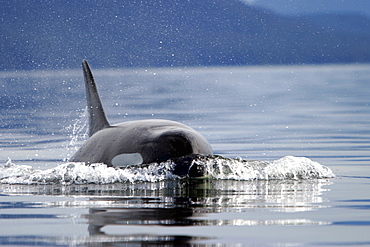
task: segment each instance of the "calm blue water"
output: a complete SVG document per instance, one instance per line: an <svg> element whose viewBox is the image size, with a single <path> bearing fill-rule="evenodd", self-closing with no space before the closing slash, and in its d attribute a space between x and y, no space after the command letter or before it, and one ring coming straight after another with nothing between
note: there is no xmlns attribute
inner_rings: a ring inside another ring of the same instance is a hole
<svg viewBox="0 0 370 247"><path fill-rule="evenodd" d="M83 142L86 131L85 103L82 70L66 71L0 72L1 97L0 101L1 121L0 144L0 245L34 245L74 246L87 245L99 246L112 245L136 246L140 245L169 246L189 245L208 246L212 245L251 246L259 245L272 246L349 245L370 245L370 151L370 65L301 66L139 69L121 70L96 70L92 67L106 112L111 123L148 118L163 118L182 122L202 133L210 141L215 153L225 157L255 160L262 163L278 164L276 170L264 172L269 174L307 171L308 167L318 163L329 168L336 174L336 178L322 179L242 179L249 174L244 173L237 180L220 177L200 180L181 180L169 177L154 179L158 174L140 173L141 177L117 183L95 184L113 172L99 165L93 172L80 166L68 167L67 160ZM67 180L75 173L86 176L85 180Z"/></svg>

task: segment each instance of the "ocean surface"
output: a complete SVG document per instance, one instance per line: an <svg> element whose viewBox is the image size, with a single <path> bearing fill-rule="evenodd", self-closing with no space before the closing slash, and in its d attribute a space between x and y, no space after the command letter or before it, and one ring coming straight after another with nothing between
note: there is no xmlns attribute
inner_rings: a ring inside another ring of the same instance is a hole
<svg viewBox="0 0 370 247"><path fill-rule="evenodd" d="M171 173L171 162L115 169L102 164L86 165L67 161L87 137L87 125L85 91L81 69L61 71L24 71L0 72L0 245L37 246L362 246L370 244L370 65L271 66L188 68L170 68L97 70L91 65L108 119L112 124L125 121L145 119L169 119L187 124L204 135L209 141L216 155L201 160L210 172L204 179L179 178Z"/></svg>

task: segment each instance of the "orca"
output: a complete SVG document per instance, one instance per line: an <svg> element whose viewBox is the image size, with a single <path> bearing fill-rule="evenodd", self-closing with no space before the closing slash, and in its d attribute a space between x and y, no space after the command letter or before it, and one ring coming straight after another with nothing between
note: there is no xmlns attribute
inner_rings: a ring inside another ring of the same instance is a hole
<svg viewBox="0 0 370 247"><path fill-rule="evenodd" d="M115 125L110 125L105 114L95 82L91 70L87 61L83 60L82 65L85 83L89 124L89 138L69 160L71 162L85 162L86 164L99 163L103 163L109 166L122 167L129 165L137 165L163 162L173 158L177 166L183 166L185 167L176 167L175 172L183 175L189 172L191 167L191 163L189 159L198 155L213 155L212 149L209 143L201 134L190 127L178 122L160 119L151 119L125 122Z"/></svg>

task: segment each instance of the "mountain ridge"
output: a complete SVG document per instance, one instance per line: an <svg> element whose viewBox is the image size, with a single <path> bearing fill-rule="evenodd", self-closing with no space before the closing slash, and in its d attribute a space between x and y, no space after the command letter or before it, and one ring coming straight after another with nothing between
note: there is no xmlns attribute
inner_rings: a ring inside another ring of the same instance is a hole
<svg viewBox="0 0 370 247"><path fill-rule="evenodd" d="M319 21L305 16L299 17L281 16L267 10L254 7L237 0L192 0L152 1L148 0L104 1L89 1L85 0L66 3L60 0L35 2L27 0L21 3L7 0L1 14L0 35L2 42L1 47L0 70L29 69L58 69L75 68L83 59L87 59L96 67L106 68L115 67L145 67L241 65L280 64L349 63L370 63L370 52L368 45L370 33L322 28ZM369 25L370 20L366 19L364 26Z"/></svg>

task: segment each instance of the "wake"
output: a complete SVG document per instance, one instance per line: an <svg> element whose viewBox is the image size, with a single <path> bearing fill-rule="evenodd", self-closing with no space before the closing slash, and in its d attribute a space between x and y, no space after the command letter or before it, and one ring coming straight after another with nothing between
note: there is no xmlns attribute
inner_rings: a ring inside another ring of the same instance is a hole
<svg viewBox="0 0 370 247"><path fill-rule="evenodd" d="M175 162L171 160L165 162L117 168L108 166L100 163L87 165L81 162L67 162L50 169L44 170L38 170L26 165L16 165L9 160L6 164L0 166L0 183L5 184L60 184L64 185L79 184L105 184L124 183L155 182L169 180L181 179L187 176L178 176L173 173L176 166ZM213 155L207 156L200 156L193 159L191 165L201 169L205 178L211 179L232 180L243 180L247 181L256 180L286 180L335 178L334 174L329 168L307 158L303 157L299 157L287 156L271 162L265 161L251 161L239 159L226 158L221 156Z"/></svg>

